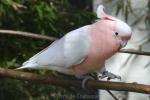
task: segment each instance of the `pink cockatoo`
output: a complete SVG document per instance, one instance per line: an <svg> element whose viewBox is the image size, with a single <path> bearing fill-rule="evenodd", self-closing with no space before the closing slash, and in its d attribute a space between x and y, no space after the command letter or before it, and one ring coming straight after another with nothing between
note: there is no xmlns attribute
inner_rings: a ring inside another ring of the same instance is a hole
<svg viewBox="0 0 150 100"><path fill-rule="evenodd" d="M24 62L22 67L21 67L17 69L29 68L40 69L38 68L54 70L65 74L78 75L82 75L96 71L98 71L102 69L105 61L126 45L127 41L130 39L131 35L131 28L124 22L116 18L109 15L104 12L104 8L101 4L97 9L97 17L101 19L91 25L87 25L72 31L66 34L65 36L51 44L50 46L38 53L25 62Z"/></svg>

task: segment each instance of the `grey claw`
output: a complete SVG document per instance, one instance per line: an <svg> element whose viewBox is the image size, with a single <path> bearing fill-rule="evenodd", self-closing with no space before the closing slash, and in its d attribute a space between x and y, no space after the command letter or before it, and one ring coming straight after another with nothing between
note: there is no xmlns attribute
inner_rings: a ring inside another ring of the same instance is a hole
<svg viewBox="0 0 150 100"><path fill-rule="evenodd" d="M103 75L98 77L102 79L107 77L107 80L113 79L117 79L121 80L121 77L110 72L106 71L105 71L101 74Z"/></svg>
<svg viewBox="0 0 150 100"><path fill-rule="evenodd" d="M88 80L95 80L93 77L89 76L84 76L83 79L82 84L82 88L85 89L86 88L86 84Z"/></svg>

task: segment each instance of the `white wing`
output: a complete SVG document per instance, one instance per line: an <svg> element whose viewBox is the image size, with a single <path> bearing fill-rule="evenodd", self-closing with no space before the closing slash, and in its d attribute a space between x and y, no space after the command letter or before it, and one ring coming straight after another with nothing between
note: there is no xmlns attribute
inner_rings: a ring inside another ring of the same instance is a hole
<svg viewBox="0 0 150 100"><path fill-rule="evenodd" d="M21 67L17 69L28 68L46 68L56 70L61 70L61 68L66 68L71 66L74 65L78 64L86 58L88 54L88 52L90 45L90 33L89 35L90 30L90 26L88 25L86 26L85 26L70 32L64 36L64 37L57 41L52 44L48 47L37 54L29 59L28 61L24 62L22 67Z"/></svg>

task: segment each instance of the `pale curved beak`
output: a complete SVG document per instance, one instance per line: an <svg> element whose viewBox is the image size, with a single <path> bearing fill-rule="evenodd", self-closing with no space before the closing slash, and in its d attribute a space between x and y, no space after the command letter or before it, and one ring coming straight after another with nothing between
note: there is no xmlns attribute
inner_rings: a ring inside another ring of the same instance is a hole
<svg viewBox="0 0 150 100"><path fill-rule="evenodd" d="M120 45L121 47L122 48L126 46L128 41L122 41Z"/></svg>

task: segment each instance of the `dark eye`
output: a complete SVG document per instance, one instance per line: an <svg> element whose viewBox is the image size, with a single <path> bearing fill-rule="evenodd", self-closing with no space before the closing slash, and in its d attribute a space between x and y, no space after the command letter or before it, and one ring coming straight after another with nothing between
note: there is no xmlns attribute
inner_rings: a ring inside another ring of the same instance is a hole
<svg viewBox="0 0 150 100"><path fill-rule="evenodd" d="M119 33L117 32L115 32L116 37Z"/></svg>

